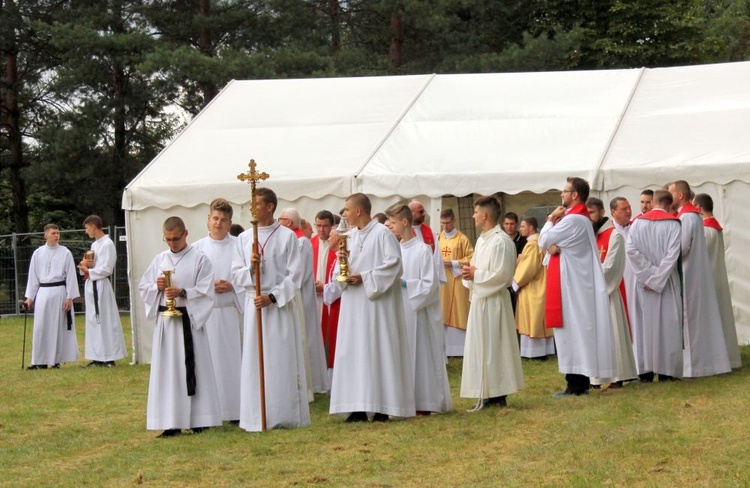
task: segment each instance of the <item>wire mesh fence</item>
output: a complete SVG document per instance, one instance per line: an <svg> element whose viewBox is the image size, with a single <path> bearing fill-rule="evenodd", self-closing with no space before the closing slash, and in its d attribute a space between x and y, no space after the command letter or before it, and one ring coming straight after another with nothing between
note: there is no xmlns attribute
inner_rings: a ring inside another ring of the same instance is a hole
<svg viewBox="0 0 750 488"><path fill-rule="evenodd" d="M25 290L27 282L29 265L32 253L39 247L45 244L44 232L35 233L0 235L0 315L8 315L19 314L19 302L25 299ZM122 311L128 311L130 307L129 287L127 279L127 245L125 237L125 227L112 227L103 229L113 241L115 245L118 259L112 278L118 308ZM83 229L79 230L61 230L60 235L60 244L68 248L72 252L76 264L82 259L84 251L89 250L92 242ZM76 300L76 312L83 311L83 298ZM82 277L78 275L79 289L83 297L83 282Z"/></svg>

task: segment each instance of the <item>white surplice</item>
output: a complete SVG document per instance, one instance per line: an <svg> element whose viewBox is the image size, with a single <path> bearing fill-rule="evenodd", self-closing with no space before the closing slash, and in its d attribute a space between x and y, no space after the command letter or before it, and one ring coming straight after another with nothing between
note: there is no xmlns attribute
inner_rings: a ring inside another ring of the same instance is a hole
<svg viewBox="0 0 750 488"><path fill-rule="evenodd" d="M373 219L362 229L354 229L348 234L349 275L361 274L362 284L351 286L332 280L329 285L342 288L336 347L331 390L330 414L346 414L352 412L372 412L401 417L415 416L415 402L413 378L409 356L400 283L402 268L399 244L388 228ZM337 265L335 276L340 272Z"/></svg>
<svg viewBox="0 0 750 488"><path fill-rule="evenodd" d="M298 292L299 274L301 269L299 246L294 232L275 222L271 225L258 228L259 251L261 255L260 272L260 288L263 295L273 294L277 301L261 309L263 340L266 415L267 428L308 426L310 419L302 337L302 325L298 319L299 300L294 300ZM258 343L255 301L255 280L251 260L254 233L251 227L238 236L233 256L232 271L233 281L236 285L244 288L246 293L244 321L245 325L241 373L241 396L240 427L248 431L262 431Z"/></svg>
<svg viewBox="0 0 750 488"><path fill-rule="evenodd" d="M79 355L74 319L73 305L67 315L63 309L65 300L80 297L72 253L65 247L58 244L54 246L43 245L35 250L31 258L25 296L33 300L33 313L34 317L31 365L53 365L77 360ZM39 285L64 282L63 286L44 287ZM73 323L68 331L68 316Z"/></svg>
<svg viewBox="0 0 750 488"><path fill-rule="evenodd" d="M213 308L214 289L213 270L210 260L199 250L190 244L180 252L164 251L154 258L140 281L139 290L145 306L146 319L157 322L153 333L152 354L147 407L147 430L183 429L209 427L221 425L221 413L211 355L205 326ZM183 327L183 317L165 317L159 310L159 306L165 306L165 294L157 289L157 280L164 270L173 270L172 286L186 290L186 298L175 298L175 307L186 307L190 319L195 365L196 391L194 396L188 396L186 381L185 350Z"/></svg>
<svg viewBox="0 0 750 488"><path fill-rule="evenodd" d="M568 214L555 225L548 221L540 232L539 247L546 251L554 243L560 250L560 275L561 283L563 327L553 329L557 351L559 372L565 374L576 374L591 377L609 378L615 376L614 352L614 342L609 312L609 300L591 222L588 216L577 214Z"/></svg>
<svg viewBox="0 0 750 488"><path fill-rule="evenodd" d="M239 420L240 404L240 378L242 345L240 330L242 326L244 301L244 289L236 286L234 290L224 293L214 293L214 305L205 327L209 343L223 421ZM196 242L194 246L202 251L211 261L214 272L214 280L225 280L232 283L231 268L236 238L228 233L223 240L217 240L208 236Z"/></svg>
<svg viewBox="0 0 750 488"><path fill-rule="evenodd" d="M91 248L94 253L94 266L88 269L89 278L85 281L84 292L86 312L85 358L90 360L104 362L119 360L126 356L126 350L120 317L112 285L110 278L114 271L117 259L116 248L109 236L105 235L92 243ZM97 287L99 314L97 318L93 289L94 285Z"/></svg>
<svg viewBox="0 0 750 488"><path fill-rule="evenodd" d="M440 283L443 284L447 283L446 273L442 257L440 252L438 235L430 229L433 236L434 250L428 245L431 249L432 257L433 261ZM424 235L422 234L421 225L411 227L416 238L421 242L426 244L424 241Z"/></svg>
<svg viewBox="0 0 750 488"><path fill-rule="evenodd" d="M631 224L626 245L627 254L636 282L633 293L628 296L630 322L633 331L634 349L638 374L653 373L681 378L683 371L682 336L682 307L680 278L677 265L680 258L680 223L676 220L650 220L639 218Z"/></svg>
<svg viewBox="0 0 750 488"><path fill-rule="evenodd" d="M449 411L452 405L444 352L445 344L443 319L440 298L440 286L429 246L412 237L407 243L401 242L403 271L402 280L402 292L404 303L404 310L415 389L415 407L417 411L442 412Z"/></svg>
<svg viewBox="0 0 750 488"><path fill-rule="evenodd" d="M462 397L483 399L513 394L525 387L513 312L508 289L512 282L517 255L515 245L501 227L497 226L482 233L479 237L470 264L476 268L473 281L463 280L463 285L470 289L470 305L466 336L460 393Z"/></svg>
<svg viewBox="0 0 750 488"><path fill-rule="evenodd" d="M714 286L712 270L710 265L703 226L703 220L697 212L685 212L679 217L682 224L681 235L681 244L683 279L684 314L684 377L698 377L715 375L731 371L716 293Z"/></svg>
<svg viewBox="0 0 750 488"><path fill-rule="evenodd" d="M713 276L721 318L725 341L731 368L736 369L742 366L738 343L735 320L734 316L725 260L725 251L723 231L704 226L707 248Z"/></svg>
<svg viewBox="0 0 750 488"><path fill-rule="evenodd" d="M626 244L626 263L623 275L623 280L625 284L625 296L623 297L629 318L632 317L633 313L630 297L636 295L637 282L629 256L627 252L627 243L632 222L624 226L619 225L617 222L613 222L616 230L622 235ZM632 326L632 319L630 319L631 323L630 329L633 348L633 352L636 368L639 363L639 351L636 345L641 341L636 335L640 332Z"/></svg>
<svg viewBox="0 0 750 488"><path fill-rule="evenodd" d="M318 307L315 288L315 277L313 267L313 250L310 241L306 236L298 237L300 253L300 260L299 285L302 305L302 316L305 326L305 332L304 336L307 356L306 365L309 369L308 380L312 381L308 387L314 393L324 393L329 390L328 371L322 332L320 323L321 313Z"/></svg>
<svg viewBox="0 0 750 488"><path fill-rule="evenodd" d="M611 378L591 378L591 384L598 385L637 378L637 373L633 350L633 346L624 303L621 295L620 288L626 265L626 250L624 237L616 229L611 232L606 256L602 265L609 301L610 318L614 343L615 375ZM597 234L600 234L613 226L612 220L608 220L599 230Z"/></svg>

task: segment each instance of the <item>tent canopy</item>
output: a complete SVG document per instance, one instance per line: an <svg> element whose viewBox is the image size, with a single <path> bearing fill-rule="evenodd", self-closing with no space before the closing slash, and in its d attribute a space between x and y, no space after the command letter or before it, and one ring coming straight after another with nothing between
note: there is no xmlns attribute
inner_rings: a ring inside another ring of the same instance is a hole
<svg viewBox="0 0 750 488"><path fill-rule="evenodd" d="M207 185L231 201L247 201L247 191L235 178L252 156L273 178L268 184L283 199L343 197L357 190L376 196L422 194L436 199L446 194L543 192L559 186L569 174L587 177L596 190L667 180L687 170L692 184L711 182L723 183L749 177L742 167L750 161L750 142L745 132L750 123L750 62L675 68L599 71L242 81L232 81L210 105L128 185L122 201L125 210L141 210L149 207L168 208L176 203L189 208L204 203Z"/></svg>

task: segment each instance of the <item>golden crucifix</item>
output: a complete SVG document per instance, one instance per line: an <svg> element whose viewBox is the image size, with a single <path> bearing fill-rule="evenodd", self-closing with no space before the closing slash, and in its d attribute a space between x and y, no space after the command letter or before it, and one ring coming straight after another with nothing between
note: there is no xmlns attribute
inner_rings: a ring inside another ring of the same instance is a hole
<svg viewBox="0 0 750 488"><path fill-rule="evenodd" d="M252 222L257 225L257 208L255 199L256 189L256 185L258 181L265 180L271 176L265 172L260 173L256 171L257 165L254 159L251 159L249 165L250 170L246 173L242 173L236 176L239 180L244 182L247 181L251 187L251 210Z"/></svg>
<svg viewBox="0 0 750 488"><path fill-rule="evenodd" d="M249 183L251 187L251 221L254 239L253 240L251 261L253 270L256 297L261 296L261 277L260 262L253 261L253 256L257 256L259 251L258 234L258 225L256 199L256 185L258 181L264 180L268 179L270 175L265 172L257 173L255 159L251 159L249 165L250 170L246 173L241 173L237 177L240 181ZM266 431L266 412L265 389L263 337L262 322L262 310L256 307L256 322L258 351L259 373L259 386L261 417L261 430Z"/></svg>

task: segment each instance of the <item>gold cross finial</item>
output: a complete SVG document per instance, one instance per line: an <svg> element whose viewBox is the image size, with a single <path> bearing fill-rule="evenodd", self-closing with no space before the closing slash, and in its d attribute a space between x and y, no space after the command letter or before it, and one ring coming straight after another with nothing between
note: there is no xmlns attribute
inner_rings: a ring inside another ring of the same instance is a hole
<svg viewBox="0 0 750 488"><path fill-rule="evenodd" d="M257 181L269 179L270 175L265 172L257 172L256 168L257 166L255 160L251 158L249 165L249 172L237 175L237 178L241 181L250 183L251 189L251 214L253 219L257 221L257 211L255 197Z"/></svg>

